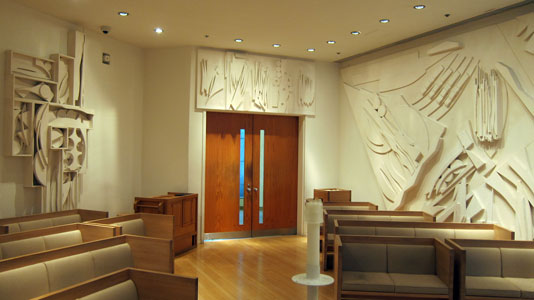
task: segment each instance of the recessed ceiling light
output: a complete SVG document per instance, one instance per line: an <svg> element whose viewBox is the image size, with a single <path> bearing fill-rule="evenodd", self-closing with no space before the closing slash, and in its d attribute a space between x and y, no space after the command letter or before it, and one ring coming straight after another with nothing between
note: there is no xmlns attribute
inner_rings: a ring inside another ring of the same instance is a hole
<svg viewBox="0 0 534 300"><path fill-rule="evenodd" d="M388 19L382 19L378 22L385 24L385 23L389 23L391 21Z"/></svg>
<svg viewBox="0 0 534 300"><path fill-rule="evenodd" d="M417 10L421 10L425 8L427 6L423 5L415 5L413 8Z"/></svg>
<svg viewBox="0 0 534 300"><path fill-rule="evenodd" d="M351 34L354 35L359 35L362 33L359 31L352 31Z"/></svg>
<svg viewBox="0 0 534 300"><path fill-rule="evenodd" d="M234 41L238 43L242 43L243 41L243 39L238 38L234 40Z"/></svg>
<svg viewBox="0 0 534 300"><path fill-rule="evenodd" d="M328 42L327 40L327 44L334 44L337 42L333 40L329 40Z"/></svg>
<svg viewBox="0 0 534 300"><path fill-rule="evenodd" d="M163 33L163 29L161 27L157 27L153 30L158 34L159 34Z"/></svg>
<svg viewBox="0 0 534 300"><path fill-rule="evenodd" d="M274 44L272 45L274 48L278 48L282 46L279 44Z"/></svg>
<svg viewBox="0 0 534 300"><path fill-rule="evenodd" d="M310 52L314 52L315 50L315 48L308 48L307 51Z"/></svg>
<svg viewBox="0 0 534 300"><path fill-rule="evenodd" d="M119 14L117 15L122 16L129 16L129 13L124 11L121 11L117 13Z"/></svg>

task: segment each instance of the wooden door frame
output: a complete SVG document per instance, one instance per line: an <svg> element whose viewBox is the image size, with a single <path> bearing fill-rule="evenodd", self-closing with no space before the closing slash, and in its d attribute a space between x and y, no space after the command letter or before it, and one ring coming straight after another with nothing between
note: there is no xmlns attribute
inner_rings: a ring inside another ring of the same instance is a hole
<svg viewBox="0 0 534 300"><path fill-rule="evenodd" d="M305 155L304 151L306 127L306 116L292 116L294 117L298 117L298 182L297 193L297 234L301 235L305 234L304 220L303 211L305 190L304 189L305 185L304 180L304 159ZM204 216L205 208L205 178L206 156L206 149L207 111L202 111L202 133L201 131L202 139L201 170L201 190L199 194L198 225L198 242L203 244L205 236Z"/></svg>

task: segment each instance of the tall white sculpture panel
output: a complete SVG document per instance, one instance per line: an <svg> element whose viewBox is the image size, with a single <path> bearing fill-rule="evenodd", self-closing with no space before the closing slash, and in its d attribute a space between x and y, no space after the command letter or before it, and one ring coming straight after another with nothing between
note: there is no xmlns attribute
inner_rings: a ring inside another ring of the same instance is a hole
<svg viewBox="0 0 534 300"><path fill-rule="evenodd" d="M57 211L76 208L80 197L81 176L88 168L88 132L93 126L93 112L83 107L83 61L85 38L84 34L79 32L69 32L68 50L71 55L53 54L50 59L35 57L12 51L7 51L6 82L7 97L6 101L9 121L6 149L8 155L25 158L28 165L25 186L42 189L41 212Z"/></svg>

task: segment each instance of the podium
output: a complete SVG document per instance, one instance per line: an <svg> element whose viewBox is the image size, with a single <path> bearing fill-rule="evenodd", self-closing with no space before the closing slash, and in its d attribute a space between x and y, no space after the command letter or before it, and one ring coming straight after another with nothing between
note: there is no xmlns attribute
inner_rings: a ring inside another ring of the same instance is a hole
<svg viewBox="0 0 534 300"><path fill-rule="evenodd" d="M197 220L198 198L198 194L190 193L169 192L168 195L149 197L135 197L134 210L137 213L150 213L172 215L174 216L174 254L181 253L196 247L197 243Z"/></svg>

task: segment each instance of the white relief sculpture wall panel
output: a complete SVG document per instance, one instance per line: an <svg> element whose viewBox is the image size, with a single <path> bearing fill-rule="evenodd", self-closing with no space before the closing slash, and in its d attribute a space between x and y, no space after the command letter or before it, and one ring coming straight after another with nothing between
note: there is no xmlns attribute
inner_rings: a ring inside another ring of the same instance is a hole
<svg viewBox="0 0 534 300"><path fill-rule="evenodd" d="M6 78L8 131L6 144L6 154L27 160L26 187L42 188L42 212L57 211L76 208L80 197L81 176L88 168L88 132L93 126L93 112L83 107L83 79L82 75L85 35L79 32L71 32L69 36L69 53L75 56L52 54L50 59L35 57L7 50Z"/></svg>
<svg viewBox="0 0 534 300"><path fill-rule="evenodd" d="M235 111L280 113L295 115L315 115L315 63L298 60L278 58L231 51L199 49L197 56L197 79L196 104L198 109Z"/></svg>
<svg viewBox="0 0 534 300"><path fill-rule="evenodd" d="M374 201L388 209L425 210L441 221L496 223L515 231L518 239L533 240L534 186L534 50L534 13L529 13L499 24L473 29L404 51L360 62L356 61L341 70L345 93L352 108L352 113L366 145L369 160L382 193L382 201Z"/></svg>

